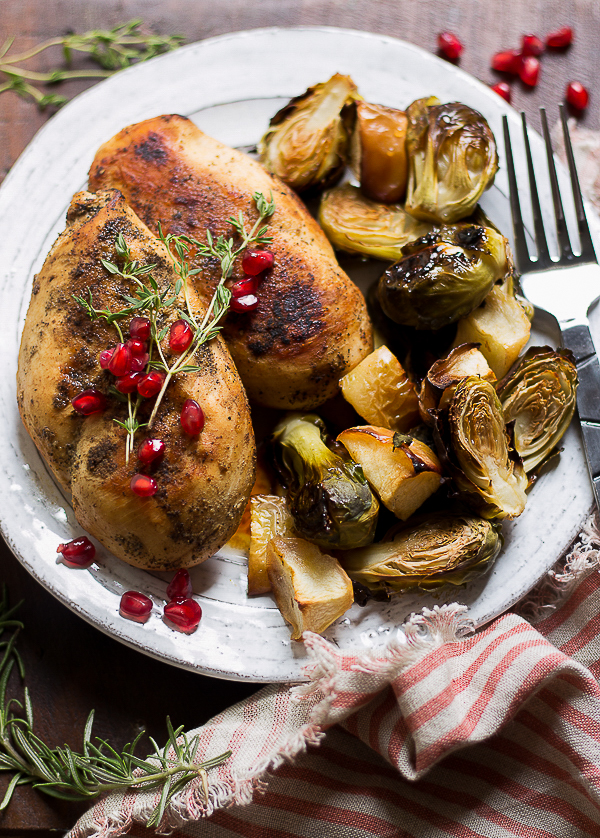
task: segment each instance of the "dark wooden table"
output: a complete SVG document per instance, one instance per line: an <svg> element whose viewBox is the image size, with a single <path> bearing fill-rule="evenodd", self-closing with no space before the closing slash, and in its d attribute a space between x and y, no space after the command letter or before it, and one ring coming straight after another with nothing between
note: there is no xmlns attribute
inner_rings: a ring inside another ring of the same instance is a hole
<svg viewBox="0 0 600 838"><path fill-rule="evenodd" d="M142 17L147 26L163 34L182 33L188 43L226 32L268 26L315 24L361 29L398 37L435 51L438 31L455 31L466 46L459 66L491 84L501 78L488 67L491 54L502 49L517 47L524 32L546 33L567 24L574 27L576 40L568 52L548 54L543 61L540 83L534 91L514 83L513 105L526 111L533 125L538 125L537 107L554 107L562 98L567 81L577 78L591 90L591 104L580 122L591 128L600 129L600 6L587 0L419 0L256 0L164 0L160 3L135 0L0 0L0 41L14 34L20 51L66 31L111 27L135 17ZM169 667L122 646L73 615L29 577L4 544L0 542L0 581L8 583L12 601L25 599L19 613L27 628L19 640L35 711L36 730L49 744L79 746L85 720L91 708L96 708L95 733L120 747L143 727L161 743L165 738L165 717L168 713L175 725L197 726L225 707L255 691L258 687L206 678ZM59 803L22 786L7 811L0 813L0 836L51 836L71 827L84 806ZM11 92L0 95L0 180L49 115ZM55 65L61 58L56 50L39 56L30 66L41 71ZM90 84L74 80L62 85L59 91L71 97Z"/></svg>

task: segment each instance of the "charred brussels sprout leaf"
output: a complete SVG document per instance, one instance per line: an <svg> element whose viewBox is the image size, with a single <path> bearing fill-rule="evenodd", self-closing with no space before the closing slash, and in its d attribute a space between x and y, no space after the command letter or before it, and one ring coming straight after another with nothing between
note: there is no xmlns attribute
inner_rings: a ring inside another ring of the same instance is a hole
<svg viewBox="0 0 600 838"><path fill-rule="evenodd" d="M437 330L464 317L480 305L497 280L504 278L509 267L506 239L494 229L464 222L434 230L402 248L403 258L385 271L378 284L377 296L383 312L396 323L420 329Z"/></svg>
<svg viewBox="0 0 600 838"><path fill-rule="evenodd" d="M514 441L516 450L522 458L525 471L529 473L546 460L553 452L569 425L575 410L578 379L576 367L569 351L560 349L555 351L549 346L530 348L498 385L497 390L504 411L505 421L514 423Z"/></svg>
<svg viewBox="0 0 600 838"><path fill-rule="evenodd" d="M298 533L318 545L342 548L367 545L373 541L379 505L366 480L361 466L354 462L340 444L338 453L334 453L326 444L326 429L319 417L312 414L289 414L276 428L273 434L275 461L287 490L291 513Z"/></svg>
<svg viewBox="0 0 600 838"><path fill-rule="evenodd" d="M413 218L399 205L377 203L365 197L358 188L349 184L344 184L334 188L323 195L319 210L319 221L325 233L336 249L359 253L375 258L391 261L401 258L403 246L430 231L431 225Z"/></svg>
<svg viewBox="0 0 600 838"><path fill-rule="evenodd" d="M352 108L346 107L352 104L357 91L354 83L350 77L337 74L327 81L310 88L302 95L293 99L271 119L269 128L259 144L260 160L267 169L281 178L284 182L297 191L330 186L340 177L346 162L352 118Z"/></svg>
<svg viewBox="0 0 600 838"><path fill-rule="evenodd" d="M434 97L415 101L408 108L407 148L409 159L409 174L407 190L406 209L419 218L440 223L451 223L467 217L472 212L485 189L492 184L499 165L494 137L487 122L480 113L461 103L442 104Z"/></svg>
<svg viewBox="0 0 600 838"><path fill-rule="evenodd" d="M340 562L354 583L366 586L371 591L403 592L415 588L434 591L446 584L461 585L488 571L503 545L499 525L475 516L442 512L420 517L396 530L393 539L364 548L344 552Z"/></svg>
<svg viewBox="0 0 600 838"><path fill-rule="evenodd" d="M512 447L505 425L501 403L492 384L476 376L471 376L460 381L447 408L436 413L434 435L440 457L457 488L464 496L466 501L486 518L514 518L521 514L526 504L526 490L528 481L520 459Z"/></svg>

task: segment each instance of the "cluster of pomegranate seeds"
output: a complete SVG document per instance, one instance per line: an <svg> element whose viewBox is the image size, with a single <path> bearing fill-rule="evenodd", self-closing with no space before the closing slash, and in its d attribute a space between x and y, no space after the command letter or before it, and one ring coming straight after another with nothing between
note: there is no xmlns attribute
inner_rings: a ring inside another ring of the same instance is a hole
<svg viewBox="0 0 600 838"><path fill-rule="evenodd" d="M172 351L178 353L182 353L189 348L193 340L194 335L192 330L188 323L183 319L175 322L171 325L169 335L169 346Z"/></svg>
<svg viewBox="0 0 600 838"><path fill-rule="evenodd" d="M448 32L443 32L438 35L438 47L443 56L452 61L456 61L460 56L464 48L462 43L455 34Z"/></svg>
<svg viewBox="0 0 600 838"><path fill-rule="evenodd" d="M130 487L133 492L139 496L144 498L153 496L158 491L158 484L154 478L148 475L138 473L131 478Z"/></svg>
<svg viewBox="0 0 600 838"><path fill-rule="evenodd" d="M122 595L119 609L121 616L136 622L145 623L149 619L152 609L152 600L144 594L134 591L127 591Z"/></svg>
<svg viewBox="0 0 600 838"><path fill-rule="evenodd" d="M64 562L70 566L74 567L83 568L89 567L94 560L96 551L94 545L86 536L82 536L65 543L59 545L56 552L62 554Z"/></svg>
<svg viewBox="0 0 600 838"><path fill-rule="evenodd" d="M245 274L243 278L235 282L231 287L231 293L230 310L240 314L250 313L258 307L259 301L257 294L259 282L258 278L261 273L272 268L274 263L274 256L270 251L258 249L247 249L242 258L242 268Z"/></svg>
<svg viewBox="0 0 600 838"><path fill-rule="evenodd" d="M204 412L198 403L192 399L187 399L184 403L180 416L180 423L185 433L191 436L196 436L200 434L204 428L205 420Z"/></svg>
<svg viewBox="0 0 600 838"><path fill-rule="evenodd" d="M99 391L94 389L88 389L83 391L73 398L71 403L76 412L84 416L88 416L105 410L107 402L105 395Z"/></svg>
<svg viewBox="0 0 600 838"><path fill-rule="evenodd" d="M164 607L164 617L174 628L183 633L191 633L195 631L199 624L202 616L202 612L201 608L195 600L191 598L180 600L172 600Z"/></svg>

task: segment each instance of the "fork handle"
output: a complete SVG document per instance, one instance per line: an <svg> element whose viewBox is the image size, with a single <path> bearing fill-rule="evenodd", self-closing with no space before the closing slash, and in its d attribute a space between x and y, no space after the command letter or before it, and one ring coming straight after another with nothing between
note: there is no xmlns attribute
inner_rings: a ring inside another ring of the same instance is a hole
<svg viewBox="0 0 600 838"><path fill-rule="evenodd" d="M572 351L576 363L579 379L579 385L577 391L577 405L587 462L597 507L600 509L600 364L587 321L562 330L563 345Z"/></svg>

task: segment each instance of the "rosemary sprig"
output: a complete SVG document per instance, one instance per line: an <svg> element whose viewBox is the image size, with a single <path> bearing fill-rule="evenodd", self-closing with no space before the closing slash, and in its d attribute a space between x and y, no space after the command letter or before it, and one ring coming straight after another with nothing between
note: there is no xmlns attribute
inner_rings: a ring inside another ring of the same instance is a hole
<svg viewBox="0 0 600 838"><path fill-rule="evenodd" d="M154 752L143 760L133 753L145 731L141 732L119 752L105 740L92 736L94 710L89 715L84 729L82 752L75 751L68 746L51 748L33 732L33 706L28 690L24 687L22 700L6 697L9 678L15 666L24 679L24 668L15 644L23 625L12 617L17 607L9 607L7 589L4 585L0 599L0 764L0 771L12 773L0 810L8 806L17 786L29 784L50 796L70 801L76 801L94 798L106 792L123 789L161 790L161 797L148 822L148 826L158 826L172 797L200 776L205 795L208 800L207 769L223 763L232 755L229 751L202 762L195 762L200 736L188 737L181 726L175 730L167 716L168 741L162 749L150 738Z"/></svg>
<svg viewBox="0 0 600 838"><path fill-rule="evenodd" d="M41 109L50 106L60 106L67 101L66 97L52 93L43 93L37 85L50 85L74 78L104 78L119 70L138 62L145 61L159 54L176 49L183 42L183 35L162 36L142 31L142 20L136 19L107 30L92 30L81 34L73 33L50 39L25 52L9 54L15 38L9 36L0 48L0 93L12 90L22 97L36 102ZM19 66L50 47L61 46L65 63L69 67L75 52L87 54L102 70L84 69L72 70L59 68L46 72L38 72Z"/></svg>

